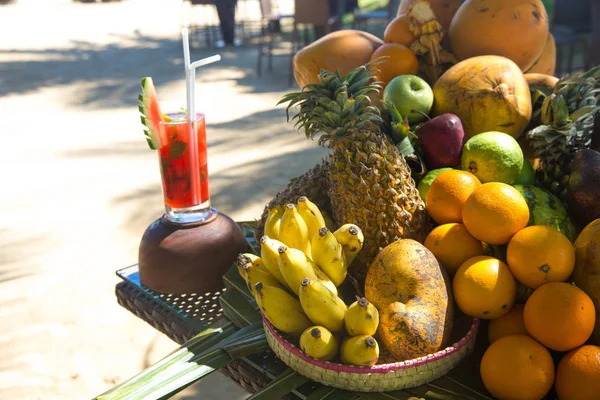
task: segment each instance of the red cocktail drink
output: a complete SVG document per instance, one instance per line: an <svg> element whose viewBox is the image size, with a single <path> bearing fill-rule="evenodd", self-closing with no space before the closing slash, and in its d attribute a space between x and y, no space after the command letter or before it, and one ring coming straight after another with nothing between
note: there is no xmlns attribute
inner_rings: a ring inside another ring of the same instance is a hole
<svg viewBox="0 0 600 400"><path fill-rule="evenodd" d="M160 138L161 146L158 151L163 188L163 192L167 218L176 222L192 222L206 217L206 213L210 212L207 160L206 127L204 115L199 113L196 116L196 120L189 122L183 113L168 114L169 119L161 124Z"/></svg>

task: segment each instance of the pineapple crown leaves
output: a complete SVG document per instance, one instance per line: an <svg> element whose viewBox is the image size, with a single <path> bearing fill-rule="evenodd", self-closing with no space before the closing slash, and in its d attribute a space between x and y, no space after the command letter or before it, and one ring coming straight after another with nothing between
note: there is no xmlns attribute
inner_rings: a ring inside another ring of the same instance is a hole
<svg viewBox="0 0 600 400"><path fill-rule="evenodd" d="M382 121L380 109L371 103L370 95L377 93L381 90L381 84L375 81L372 68L377 62L371 62L350 71L342 76L339 70L333 72L322 70L319 75L319 83L306 85L300 92L287 93L277 104L287 103L286 114L288 122L290 121L290 111L291 107L299 107L297 114L291 118L295 122L294 129L303 129L307 137L312 139L320 133L319 144L325 146L334 140L362 130L369 130L376 133L380 133L380 125Z"/></svg>
<svg viewBox="0 0 600 400"><path fill-rule="evenodd" d="M564 154L580 148L590 147L594 123L594 117L600 108L599 104L600 96L600 66L596 66L587 71L563 76L557 83L552 91L548 94L539 92L537 94L543 97L542 105L534 112L533 119L540 122L540 125L527 132L527 136L532 142L535 155L549 159L558 159Z"/></svg>

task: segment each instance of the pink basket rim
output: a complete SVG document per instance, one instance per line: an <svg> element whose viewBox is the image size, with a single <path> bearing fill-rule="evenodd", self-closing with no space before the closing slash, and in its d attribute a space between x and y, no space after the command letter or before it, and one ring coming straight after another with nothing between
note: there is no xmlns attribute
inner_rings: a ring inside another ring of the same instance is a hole
<svg viewBox="0 0 600 400"><path fill-rule="evenodd" d="M306 362L321 368L338 372L343 372L357 374L364 374L379 373L383 374L394 371L413 368L441 359L458 351L472 341L477 333L480 322L479 318L474 318L471 326L466 335L457 342L435 353L419 358L392 363L384 364L377 364L371 367L353 366L325 361L313 358L307 355L298 348L290 343L284 338L279 333L261 313L265 325L269 331L286 350Z"/></svg>

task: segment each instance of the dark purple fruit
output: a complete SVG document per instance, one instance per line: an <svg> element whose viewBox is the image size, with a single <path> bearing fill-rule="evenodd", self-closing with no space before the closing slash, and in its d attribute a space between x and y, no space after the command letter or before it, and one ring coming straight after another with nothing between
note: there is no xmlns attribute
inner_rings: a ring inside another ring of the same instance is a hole
<svg viewBox="0 0 600 400"><path fill-rule="evenodd" d="M590 149L586 149L576 152L571 166L570 177L568 182L565 201L566 200L569 214L580 227L584 227L592 221L600 217L600 152Z"/></svg>

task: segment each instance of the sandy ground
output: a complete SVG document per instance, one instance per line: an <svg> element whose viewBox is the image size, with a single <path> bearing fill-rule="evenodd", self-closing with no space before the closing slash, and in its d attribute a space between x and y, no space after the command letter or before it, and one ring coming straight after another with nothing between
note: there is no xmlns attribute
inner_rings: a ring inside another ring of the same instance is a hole
<svg viewBox="0 0 600 400"><path fill-rule="evenodd" d="M21 0L0 7L0 140L2 144L0 214L0 393L1 399L86 399L99 394L167 354L176 344L118 305L114 296L115 270L136 262L138 243L145 228L163 212L156 154L148 149L140 128L136 105L140 77L153 76L163 108L185 106L180 25L186 18L199 18L198 9L190 15L181 0L128 0L110 3L84 4L63 0ZM295 132L285 120L284 110L274 105L289 88L287 84L287 56L275 58L275 72L256 78L256 47L249 45L219 51L224 60L198 71L197 106L208 115L209 170L213 206L237 220L259 217L264 204L292 177L301 174L324 156L324 151ZM177 398L229 399L246 397L246 393L218 373L182 392ZM218 51L196 47L191 52L195 60ZM248 16L256 15L258 2L248 0Z"/></svg>

